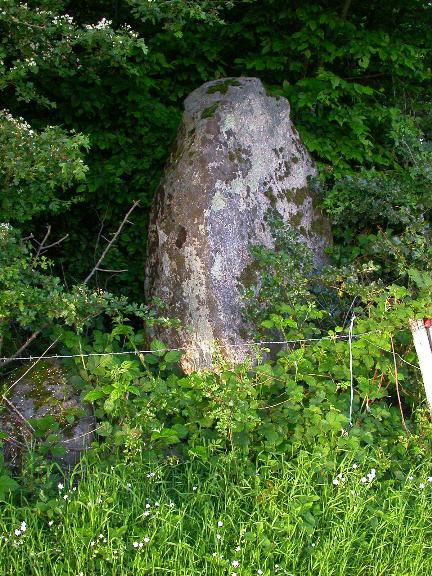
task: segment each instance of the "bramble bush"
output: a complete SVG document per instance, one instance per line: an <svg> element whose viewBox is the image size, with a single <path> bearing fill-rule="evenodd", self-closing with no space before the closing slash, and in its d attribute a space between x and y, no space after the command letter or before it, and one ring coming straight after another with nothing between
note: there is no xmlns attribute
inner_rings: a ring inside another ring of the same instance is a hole
<svg viewBox="0 0 432 576"><path fill-rule="evenodd" d="M101 352L104 356L81 357L70 369L70 379L94 406L102 455L117 445L130 456L144 447L149 453L208 461L233 457L250 464L262 455L298 454L305 449L318 452L323 462L346 451L360 456L374 448L404 467L421 460L430 448L430 427L417 370L400 359L415 365L415 356L407 326L408 319L432 316L430 297L432 285L431 191L430 34L431 7L414 1L381 6L379 16L358 3L347 3L348 13L341 13L340 3L328 0L321 5L271 0L229 2L152 2L137 0L105 6L77 1L18 2L6 0L0 9L0 108L8 108L0 113L0 354L12 356L24 348L38 354L56 338L66 353ZM277 351L251 347L251 361L233 368L218 357L215 372L184 376L177 366L178 354L153 341L151 354L138 354L145 340L141 322L168 321L143 305L129 302L141 296L145 243L142 238L151 199L179 119L182 98L205 80L239 74L260 76L271 94L289 97L295 126L318 164L325 209L332 220L335 244L329 255L334 264L315 274L310 257L292 230L278 230L274 251L255 246L252 253L261 276L257 290L245 294L245 317L256 329L249 334L253 340L312 340ZM129 269L115 278L93 277L95 288L82 285L103 247L97 238L116 228L125 207L138 198L143 209L106 257L106 269ZM354 314L354 333L370 333L352 340L354 398L352 427L350 423L350 346L346 335ZM46 254L45 230L55 230L52 251ZM16 486L8 474L1 472L4 493ZM30 467L29 478L51 473ZM110 353L128 351L125 357Z"/></svg>

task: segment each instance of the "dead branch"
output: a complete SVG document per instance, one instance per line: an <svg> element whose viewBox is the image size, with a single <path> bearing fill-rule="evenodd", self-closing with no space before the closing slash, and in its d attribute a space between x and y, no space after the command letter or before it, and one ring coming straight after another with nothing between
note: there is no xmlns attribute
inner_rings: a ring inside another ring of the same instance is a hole
<svg viewBox="0 0 432 576"><path fill-rule="evenodd" d="M2 397L5 399L5 395L17 384L37 365L39 361L43 359L43 358L54 345L56 344L60 337L57 337L48 347L43 353L16 381L12 383L10 387L7 389Z"/></svg>
<svg viewBox="0 0 432 576"><path fill-rule="evenodd" d="M28 421L14 405L14 404L7 399L4 395L2 395L2 399L19 417L33 433L35 433L35 429L33 427Z"/></svg>
<svg viewBox="0 0 432 576"><path fill-rule="evenodd" d="M108 243L98 261L92 270L85 279L83 283L87 284L94 274L96 273L105 257L108 252L117 239L121 232L124 226L128 221L129 216L139 203L139 201L135 201L125 216L119 227L112 238Z"/></svg>
<svg viewBox="0 0 432 576"><path fill-rule="evenodd" d="M33 237L33 239L36 243L38 245L38 249L36 253L36 258L37 258L49 249L59 244L65 240L67 237L68 239L69 234L67 234L58 240L48 245L45 244L47 240L51 233L51 227L49 224L47 227L47 231L42 241L40 242Z"/></svg>
<svg viewBox="0 0 432 576"><path fill-rule="evenodd" d="M40 333L41 331L45 326L45 324L42 328L32 334L16 352L10 357L6 359L0 359L0 366L3 367L10 363L11 362L21 354L30 344Z"/></svg>

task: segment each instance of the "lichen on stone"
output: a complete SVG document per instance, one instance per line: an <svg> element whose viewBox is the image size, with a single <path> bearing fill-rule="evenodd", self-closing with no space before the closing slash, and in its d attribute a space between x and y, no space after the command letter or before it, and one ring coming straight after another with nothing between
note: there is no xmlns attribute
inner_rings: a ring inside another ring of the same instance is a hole
<svg viewBox="0 0 432 576"><path fill-rule="evenodd" d="M297 227L318 260L323 257L323 248L330 239L328 224L316 207L314 200L315 191L308 185L308 178L316 173L313 163L301 144L289 117L290 108L287 99L267 97L260 80L252 78L229 78L207 83L190 94L185 101L185 111L177 139L176 154L169 160L151 219L146 277L146 298L154 296L165 298L168 315L179 318L185 329L176 334L160 332L157 336L169 346L185 348L181 366L188 370L212 367L211 352L218 343L226 360L237 361L245 357L247 350L242 337L241 298L242 288L251 288L257 279L251 263L250 246L258 243L272 249L275 241L265 215L270 213ZM314 234L316 218L323 218L322 233ZM242 88L229 90L230 85ZM204 117L212 121L200 122Z"/></svg>

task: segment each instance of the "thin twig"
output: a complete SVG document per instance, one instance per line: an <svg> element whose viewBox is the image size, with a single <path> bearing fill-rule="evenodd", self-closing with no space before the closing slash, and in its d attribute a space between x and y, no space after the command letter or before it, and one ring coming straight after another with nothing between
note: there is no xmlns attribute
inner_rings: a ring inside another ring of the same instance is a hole
<svg viewBox="0 0 432 576"><path fill-rule="evenodd" d="M20 355L41 332L41 329L32 334L16 352L9 358L4 360L0 358L0 367L4 368L3 367L11 362Z"/></svg>
<svg viewBox="0 0 432 576"><path fill-rule="evenodd" d="M69 234L67 234L58 240L46 246L43 246L43 251L42 253L55 246L59 244L69 237Z"/></svg>
<svg viewBox="0 0 432 576"><path fill-rule="evenodd" d="M16 406L5 397L5 395L2 395L2 400L7 403L10 408L16 413L31 430L35 433L35 429L32 426L27 420L16 407Z"/></svg>
<svg viewBox="0 0 432 576"><path fill-rule="evenodd" d="M94 250L94 263L96 263L96 259L99 248L99 247L101 236L106 242L110 242L102 234L104 229L105 221L107 215L108 213L109 205L108 203L105 210L105 214L101 217L103 218L99 218L100 222L100 225L95 245Z"/></svg>
<svg viewBox="0 0 432 576"><path fill-rule="evenodd" d="M44 245L51 233L51 227L49 224L47 227L47 231L42 241L40 242L33 237L34 241L38 244L38 249L35 257L37 258L49 249L59 244L65 240L67 237L68 239L69 234L67 234L58 240L48 245Z"/></svg>
<svg viewBox="0 0 432 576"><path fill-rule="evenodd" d="M407 435L409 435L409 431L406 425L403 412L400 395L399 386L398 373L396 355L395 351L394 344L393 336L390 336L392 352L393 356L394 368L395 383L398 402L400 412L401 416L401 420L402 426Z"/></svg>
<svg viewBox="0 0 432 576"><path fill-rule="evenodd" d="M51 227L49 224L47 227L47 231L44 238L43 238L42 242L37 242L39 241L35 240L39 246L36 254L36 258L39 257L40 253L44 246L45 242L48 238L51 232Z"/></svg>
<svg viewBox="0 0 432 576"><path fill-rule="evenodd" d="M42 355L43 356L37 357L37 358L34 363L8 388L4 394L6 394L25 377L37 364L40 360L44 358L48 351L56 344L60 337L57 337L48 347ZM30 356L29 358L30 362L32 359Z"/></svg>
<svg viewBox="0 0 432 576"><path fill-rule="evenodd" d="M396 353L394 354L404 363L417 370L420 370L420 367L416 365L411 363L403 358L400 354ZM387 349L367 339L364 340L373 346L387 353L391 353L391 350L387 350Z"/></svg>
<svg viewBox="0 0 432 576"><path fill-rule="evenodd" d="M127 221L129 216L139 203L139 201L134 201L132 206L127 213L113 237L109 242L98 261L92 270L85 279L83 283L87 284L94 274L95 274L111 247L117 239Z"/></svg>
<svg viewBox="0 0 432 576"><path fill-rule="evenodd" d="M26 446L25 444L15 439L8 436L7 435L4 439L5 442L25 448Z"/></svg>

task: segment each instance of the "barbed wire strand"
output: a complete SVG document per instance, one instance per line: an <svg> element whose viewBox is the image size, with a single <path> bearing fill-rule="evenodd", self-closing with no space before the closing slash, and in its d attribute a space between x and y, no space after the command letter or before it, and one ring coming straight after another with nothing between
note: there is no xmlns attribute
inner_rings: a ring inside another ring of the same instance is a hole
<svg viewBox="0 0 432 576"><path fill-rule="evenodd" d="M417 370L421 371L420 367L414 364L413 364L405 359L399 354L395 352L395 355L404 363ZM366 342L379 349L390 354L392 354L392 350L388 350L381 346L367 339L365 339Z"/></svg>
<svg viewBox="0 0 432 576"><path fill-rule="evenodd" d="M42 359L47 360L57 359L78 358L97 356L108 356L129 355L165 353L165 352L186 350L188 347L178 347L176 348L167 348L139 350L112 352L94 352L75 354L59 354L48 356L44 355L40 356L12 357L0 357L0 368L2 362L11 361L37 361ZM272 345L299 344L311 342L317 342L327 340L345 340L350 338L350 334L344 335L325 336L320 338L309 338L288 340L262 341L248 341L242 344L219 345L220 348L252 347L262 345ZM369 331L352 335L352 338L356 339L362 336L380 333L382 333L382 330L376 330L374 331Z"/></svg>
<svg viewBox="0 0 432 576"><path fill-rule="evenodd" d="M326 340L344 340L348 339L349 344L350 366L350 399L349 422L351 428L353 426L352 422L354 391L353 362L352 347L353 340L368 335L382 333L382 330L377 330L354 334L353 329L355 314L351 319L348 335L341 335L327 336L319 338L311 338L276 341L252 341L237 345L221 346L222 348L231 347L248 347L277 344L281 345L288 344L304 344L310 342L318 342ZM23 361L38 362L43 359L48 360L57 359L74 358L127 355L131 355L159 353L173 351L181 351L186 349L186 347L181 347L177 348L168 348L152 350L141 350L114 352L88 353L65 355L58 355L47 356L44 354L40 356L16 357L1 357L0 362L11 361ZM407 361L400 354L394 353L402 362L420 371L419 367ZM73 439L73 441L98 431L99 426ZM371 341L366 339L368 343L390 354L392 350L388 350ZM2 400L6 400L16 411L16 407L2 394ZM57 341L58 339L47 348L46 353ZM64 443L71 441L72 439L66 439ZM282 401L274 406L284 403L286 401ZM27 423L26 419L23 417L24 421Z"/></svg>

